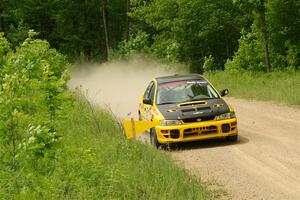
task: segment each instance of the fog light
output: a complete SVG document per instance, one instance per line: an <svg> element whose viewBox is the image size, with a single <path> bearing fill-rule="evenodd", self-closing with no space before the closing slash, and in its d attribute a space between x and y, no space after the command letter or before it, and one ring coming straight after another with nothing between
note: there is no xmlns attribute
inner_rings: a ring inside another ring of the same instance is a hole
<svg viewBox="0 0 300 200"><path fill-rule="evenodd" d="M228 124L223 124L222 127L222 131L223 133L227 133L230 132L230 125Z"/></svg>
<svg viewBox="0 0 300 200"><path fill-rule="evenodd" d="M180 134L179 130L175 129L176 130L171 130L170 133L170 137L174 139L178 139L180 135Z"/></svg>

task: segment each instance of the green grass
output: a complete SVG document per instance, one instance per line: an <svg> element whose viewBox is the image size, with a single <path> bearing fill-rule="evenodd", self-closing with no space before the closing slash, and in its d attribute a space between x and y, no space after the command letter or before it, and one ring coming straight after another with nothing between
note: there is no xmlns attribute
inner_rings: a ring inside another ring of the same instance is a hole
<svg viewBox="0 0 300 200"><path fill-rule="evenodd" d="M214 86L219 89L228 88L231 96L235 97L260 100L269 100L279 102L284 104L293 105L300 105L300 72L280 72L264 73L260 72L254 73L247 72L235 73L223 72L219 71L212 73L206 73L205 77L209 79Z"/></svg>
<svg viewBox="0 0 300 200"><path fill-rule="evenodd" d="M140 143L124 139L119 128L109 113L99 110L95 110L94 114L83 101L76 100L64 103L63 108L60 112L60 118L57 124L58 133L62 136L61 144L56 147L55 154L47 155L33 165L29 161L23 162L17 170L6 168L0 165L0 199L118 199L206 199L211 198L210 192L202 185L200 181L190 176L185 170L178 167L170 158L167 154L151 147Z"/></svg>

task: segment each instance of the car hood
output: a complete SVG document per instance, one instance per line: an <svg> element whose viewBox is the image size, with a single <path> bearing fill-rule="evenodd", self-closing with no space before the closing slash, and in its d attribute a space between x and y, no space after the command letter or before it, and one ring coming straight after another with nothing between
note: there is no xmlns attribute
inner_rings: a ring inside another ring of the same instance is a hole
<svg viewBox="0 0 300 200"><path fill-rule="evenodd" d="M177 119L181 120L186 119L197 119L197 121L203 121L215 119L213 118L217 115L219 115L225 113L230 112L229 106L227 104L223 99L219 98L218 99L214 99L198 101L180 103L172 104L157 105L157 107L165 119L171 120L175 120Z"/></svg>

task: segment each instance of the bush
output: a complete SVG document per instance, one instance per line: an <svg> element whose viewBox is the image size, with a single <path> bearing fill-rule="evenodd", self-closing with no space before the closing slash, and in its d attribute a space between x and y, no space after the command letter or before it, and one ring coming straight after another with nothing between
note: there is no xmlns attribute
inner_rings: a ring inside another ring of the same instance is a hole
<svg viewBox="0 0 300 200"><path fill-rule="evenodd" d="M235 54L232 60L228 60L225 65L225 70L233 72L241 71L245 70L250 71L264 71L264 59L263 50L258 33L258 31L255 31L255 26L252 26L252 31L248 33L244 31L243 30L242 35L239 41L239 48L237 52Z"/></svg>
<svg viewBox="0 0 300 200"><path fill-rule="evenodd" d="M205 56L204 59L203 70L206 72L214 71L217 70L217 66L216 68L214 61L215 63L213 56L211 55L208 57Z"/></svg>
<svg viewBox="0 0 300 200"><path fill-rule="evenodd" d="M4 33L0 33L0 59L4 59L3 58L8 52L9 50L10 52L10 45L8 41L4 36Z"/></svg>
<svg viewBox="0 0 300 200"><path fill-rule="evenodd" d="M296 70L300 69L300 47L296 45L293 45L288 42L286 44L287 48L288 48L286 57L287 65L287 69L292 70Z"/></svg>
<svg viewBox="0 0 300 200"><path fill-rule="evenodd" d="M0 145L1 163L6 166L16 170L22 166L18 159L21 155L25 156L32 153L43 157L53 146L50 141L52 141L55 134L56 113L60 108L61 103L64 101L64 96L67 78L66 73L67 62L64 56L53 49L49 49L49 45L46 41L33 39L35 33L30 30L29 37L14 51L10 49L6 41L6 49L3 58L3 64L0 69L0 119L2 123L0 125ZM28 127L39 127L40 133L35 128L28 129ZM33 166L37 162L38 156L33 161ZM2 43L6 40L1 36ZM33 134L34 130L36 130L36 134ZM25 134L29 131L30 134Z"/></svg>

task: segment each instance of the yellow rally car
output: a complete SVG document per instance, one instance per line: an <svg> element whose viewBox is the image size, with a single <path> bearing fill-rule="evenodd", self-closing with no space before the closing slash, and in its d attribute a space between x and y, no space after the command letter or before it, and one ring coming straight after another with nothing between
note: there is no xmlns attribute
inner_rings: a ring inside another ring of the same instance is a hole
<svg viewBox="0 0 300 200"><path fill-rule="evenodd" d="M162 144L200 140L214 138L224 137L230 141L236 141L238 137L237 120L233 108L228 105L222 97L229 93L228 89L224 89L219 94L215 89L206 79L201 76L196 74L190 75L178 75L154 78L148 86L144 94L140 99L138 114L139 114L139 120L144 120L153 122L158 125L150 129L150 137L151 143L158 147Z"/></svg>

